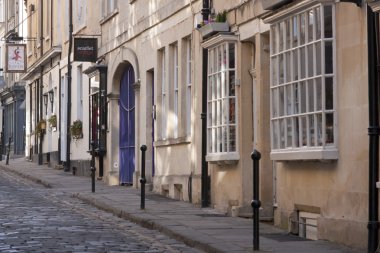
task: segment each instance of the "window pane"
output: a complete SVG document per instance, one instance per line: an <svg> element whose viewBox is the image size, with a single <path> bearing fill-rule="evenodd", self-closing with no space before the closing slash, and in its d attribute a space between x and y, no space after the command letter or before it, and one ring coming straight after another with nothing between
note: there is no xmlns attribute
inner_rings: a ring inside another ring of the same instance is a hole
<svg viewBox="0 0 380 253"><path fill-rule="evenodd" d="M220 98L217 102L217 125L221 125L222 124L223 116L222 104L222 100Z"/></svg>
<svg viewBox="0 0 380 253"><path fill-rule="evenodd" d="M305 113L306 111L306 84L305 82L301 82L300 85L300 100L301 106L300 104L301 109L301 113Z"/></svg>
<svg viewBox="0 0 380 253"><path fill-rule="evenodd" d="M274 120L272 124L273 141L272 139L273 150L274 149L278 149L278 120Z"/></svg>
<svg viewBox="0 0 380 253"><path fill-rule="evenodd" d="M333 108L333 79L332 77L329 77L325 78L325 109L328 110L332 110Z"/></svg>
<svg viewBox="0 0 380 253"><path fill-rule="evenodd" d="M224 51L223 48L224 44L223 46L219 46L217 52L217 71L221 71L222 63L222 52Z"/></svg>
<svg viewBox="0 0 380 253"><path fill-rule="evenodd" d="M223 99L222 101L223 105L222 103L223 109L222 107L223 113L222 112L223 117L222 122L223 125L227 124L229 115L228 116L228 112L227 114L229 106L228 101L228 99Z"/></svg>
<svg viewBox="0 0 380 253"><path fill-rule="evenodd" d="M313 80L309 80L308 83L308 102L309 100L308 107L308 112L314 112L314 84Z"/></svg>
<svg viewBox="0 0 380 253"><path fill-rule="evenodd" d="M292 43L293 47L299 46L298 45L298 38L299 34L298 17L296 16L292 18L293 22L293 30L292 35L293 41Z"/></svg>
<svg viewBox="0 0 380 253"><path fill-rule="evenodd" d="M293 53L293 81L298 80L299 76L298 78L298 51L297 49L292 51Z"/></svg>
<svg viewBox="0 0 380 253"><path fill-rule="evenodd" d="M208 145L207 149L209 153L210 152L211 154L212 150L212 130L210 127L207 131L207 141Z"/></svg>
<svg viewBox="0 0 380 253"><path fill-rule="evenodd" d="M317 7L315 10L315 24L316 36L316 40L317 40L321 38L321 14L320 7Z"/></svg>
<svg viewBox="0 0 380 253"><path fill-rule="evenodd" d="M294 113L297 114L299 113L299 90L298 85L299 87L298 83L294 83L296 84L293 84L293 91L294 107Z"/></svg>
<svg viewBox="0 0 380 253"><path fill-rule="evenodd" d="M316 78L318 79L315 79L316 98L316 111L321 111L322 109L322 83L321 78Z"/></svg>
<svg viewBox="0 0 380 253"><path fill-rule="evenodd" d="M221 82L221 73L218 73L216 76L216 84L215 88L216 92L216 97L214 98L221 98L221 89L222 91L221 85L222 87Z"/></svg>
<svg viewBox="0 0 380 253"><path fill-rule="evenodd" d="M314 22L315 24L314 17L314 10L309 10L307 14L308 18L308 42L314 41L313 40L313 36Z"/></svg>
<svg viewBox="0 0 380 253"><path fill-rule="evenodd" d="M284 56L285 55L281 54L279 56L279 84L285 83L284 82L284 73L285 75L284 70Z"/></svg>
<svg viewBox="0 0 380 253"><path fill-rule="evenodd" d="M211 74L214 72L213 63L215 62L213 61L214 57L213 59L214 50L209 50L208 59L208 73ZM163 68L163 66L160 67Z"/></svg>
<svg viewBox="0 0 380 253"><path fill-rule="evenodd" d="M292 97L292 85L287 85L286 88L286 106L287 104L286 109L287 107L286 115L293 115Z"/></svg>
<svg viewBox="0 0 380 253"><path fill-rule="evenodd" d="M314 115L310 115L308 116L309 122L309 145L311 146L315 146L315 130L314 119Z"/></svg>
<svg viewBox="0 0 380 253"><path fill-rule="evenodd" d="M213 81L213 77L211 75L208 79L207 95L207 99L210 100L212 99L212 89L211 89Z"/></svg>
<svg viewBox="0 0 380 253"><path fill-rule="evenodd" d="M235 96L235 71L229 71L229 96Z"/></svg>
<svg viewBox="0 0 380 253"><path fill-rule="evenodd" d="M324 37L327 38L332 38L333 33L332 20L332 6L324 6L324 32L325 30Z"/></svg>
<svg viewBox="0 0 380 253"><path fill-rule="evenodd" d="M306 66L305 68L306 63L305 58L306 56L305 49L306 51L305 47L301 47L300 50L300 61L301 75L301 79L305 78L306 76Z"/></svg>
<svg viewBox="0 0 380 253"><path fill-rule="evenodd" d="M229 143L229 151L232 152L236 151L236 141L235 143L236 137L236 127L234 126L230 126L229 129L230 133L229 138L230 142Z"/></svg>
<svg viewBox="0 0 380 253"><path fill-rule="evenodd" d="M272 90L272 117L274 118L278 117L278 88L276 88Z"/></svg>
<svg viewBox="0 0 380 253"><path fill-rule="evenodd" d="M286 75L286 82L290 82L291 80L291 54L292 53L288 52L286 53L285 54L285 59L286 57L285 61Z"/></svg>
<svg viewBox="0 0 380 253"><path fill-rule="evenodd" d="M333 73L333 46L331 41L326 41L325 44L325 72L326 74L330 74Z"/></svg>
<svg viewBox="0 0 380 253"><path fill-rule="evenodd" d="M279 52L283 51L284 49L284 37L285 23L283 22L280 23L279 32Z"/></svg>
<svg viewBox="0 0 380 253"><path fill-rule="evenodd" d="M222 70L225 70L227 67L227 52L226 45L223 45L222 58ZM231 60L231 57L233 61L234 59L233 60L233 55L231 56L230 54L229 58L230 56L229 60Z"/></svg>
<svg viewBox="0 0 380 253"><path fill-rule="evenodd" d="M230 43L229 46L229 67L230 69L234 69L235 67L235 45L234 43Z"/></svg>
<svg viewBox="0 0 380 253"><path fill-rule="evenodd" d="M334 127L333 129L334 122L334 118L332 113L328 113L327 115L326 113L326 144L329 144L334 143Z"/></svg>
<svg viewBox="0 0 380 253"><path fill-rule="evenodd" d="M315 57L316 61L316 75L321 75L321 65L322 67L321 56L322 53L321 48L321 42L317 42L315 45L316 51Z"/></svg>
<svg viewBox="0 0 380 253"><path fill-rule="evenodd" d="M318 114L316 115L317 121L317 144L318 146L322 146L323 145L322 134L322 114Z"/></svg>
<svg viewBox="0 0 380 253"><path fill-rule="evenodd" d="M308 77L312 77L314 74L313 72L314 68L314 64L313 49L313 45L308 45L307 48L307 56L308 72Z"/></svg>
<svg viewBox="0 0 380 253"><path fill-rule="evenodd" d="M272 86L276 86L278 83L277 76L278 64L277 59L279 58L275 57L272 57L271 59L271 63L272 67L271 65L272 77Z"/></svg>
<svg viewBox="0 0 380 253"><path fill-rule="evenodd" d="M278 27L277 24L275 24L271 26L271 38L270 36L271 42L271 46L272 54L276 54L277 52L277 39L278 39L277 35L278 31Z"/></svg>
<svg viewBox="0 0 380 253"><path fill-rule="evenodd" d="M236 117L235 102L235 98L233 98L229 100L229 122L230 124L234 124L236 121Z"/></svg>
<svg viewBox="0 0 380 253"><path fill-rule="evenodd" d="M285 147L285 129L286 125L285 124L285 119L281 119L280 122L280 149L286 148Z"/></svg>
<svg viewBox="0 0 380 253"><path fill-rule="evenodd" d="M286 21L286 27L285 25L286 32L285 30L286 38L286 49L290 49L291 47L291 20L289 19L287 20Z"/></svg>
<svg viewBox="0 0 380 253"><path fill-rule="evenodd" d="M294 119L294 129L295 127L294 136L294 143L295 147L299 147L300 146L299 143L299 129L300 129L299 125L300 121L299 123L299 119L300 118L296 117Z"/></svg>
<svg viewBox="0 0 380 253"><path fill-rule="evenodd" d="M306 33L305 35L306 25L306 14L304 13L303 12L300 16L300 45L306 44L305 43L305 39Z"/></svg>
<svg viewBox="0 0 380 253"><path fill-rule="evenodd" d="M308 117L305 116L301 117L301 130L302 128L301 137L301 142L302 146L307 146L307 118Z"/></svg>
<svg viewBox="0 0 380 253"><path fill-rule="evenodd" d="M280 87L279 88L279 116L284 116L284 99L285 101L284 87L282 86Z"/></svg>
<svg viewBox="0 0 380 253"><path fill-rule="evenodd" d="M286 147L292 147L292 139L293 135L292 124L292 120L293 119L290 118L286 119L286 130L287 136L286 143Z"/></svg>

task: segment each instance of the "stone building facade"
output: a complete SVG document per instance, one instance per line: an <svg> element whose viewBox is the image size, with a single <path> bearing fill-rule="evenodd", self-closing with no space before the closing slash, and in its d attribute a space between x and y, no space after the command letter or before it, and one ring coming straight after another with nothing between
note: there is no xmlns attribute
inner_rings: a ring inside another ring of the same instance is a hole
<svg viewBox="0 0 380 253"><path fill-rule="evenodd" d="M146 145L146 178L151 190L169 197L204 207L209 206L234 216L250 217L253 183L253 165L251 154L255 148L261 153L259 190L262 205L261 220L274 220L275 224L303 237L333 241L364 249L367 234L368 162L367 124L368 120L368 70L366 5L332 0L267 1L133 0L123 1L113 0L65 1L27 0L29 35L38 39L28 42L28 71L23 77L26 82L26 154L30 159L62 165L70 172L75 167L80 174L89 175L90 149L94 148L98 179L110 184L138 187L142 162L141 146ZM75 61L70 40L76 38L97 38L97 57L95 61ZM54 114L57 118L57 126L49 128L43 135L36 134L35 127L41 119L48 119ZM77 120L82 121L82 136L72 139L69 127ZM70 2L73 26L70 31Z"/></svg>

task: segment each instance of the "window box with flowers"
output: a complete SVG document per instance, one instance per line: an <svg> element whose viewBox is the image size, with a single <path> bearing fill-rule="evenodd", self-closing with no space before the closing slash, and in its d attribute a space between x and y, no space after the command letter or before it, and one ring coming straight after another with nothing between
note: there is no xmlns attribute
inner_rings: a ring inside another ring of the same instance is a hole
<svg viewBox="0 0 380 253"><path fill-rule="evenodd" d="M35 130L36 134L40 136L44 134L45 134L46 128L46 123L45 119L41 119L37 124Z"/></svg>
<svg viewBox="0 0 380 253"><path fill-rule="evenodd" d="M71 137L74 139L78 139L83 138L83 133L82 129L83 129L82 121L80 120L75 120L71 126L70 125L70 129Z"/></svg>
<svg viewBox="0 0 380 253"><path fill-rule="evenodd" d="M56 128L57 124L57 116L54 114L50 116L48 120L50 128Z"/></svg>
<svg viewBox="0 0 380 253"><path fill-rule="evenodd" d="M227 11L223 11L223 12L217 14L215 19L211 18L210 20L203 21L202 23L198 25L198 29L201 33L203 38L207 38L211 36L220 32L228 32L229 30L229 25L227 22Z"/></svg>

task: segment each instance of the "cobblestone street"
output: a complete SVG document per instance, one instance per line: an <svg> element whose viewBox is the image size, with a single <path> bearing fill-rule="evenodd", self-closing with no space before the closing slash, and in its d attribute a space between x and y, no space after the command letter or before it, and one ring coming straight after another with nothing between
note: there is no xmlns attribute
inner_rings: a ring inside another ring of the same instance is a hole
<svg viewBox="0 0 380 253"><path fill-rule="evenodd" d="M153 230L149 230L100 210L99 210L65 194L55 192L54 190L45 188L7 172L0 171L0 252L200 252Z"/></svg>

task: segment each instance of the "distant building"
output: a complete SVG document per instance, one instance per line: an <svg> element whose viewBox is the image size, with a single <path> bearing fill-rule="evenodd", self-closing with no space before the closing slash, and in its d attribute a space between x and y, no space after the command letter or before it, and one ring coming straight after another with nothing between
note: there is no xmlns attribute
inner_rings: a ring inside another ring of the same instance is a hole
<svg viewBox="0 0 380 253"><path fill-rule="evenodd" d="M27 16L23 7L23 1L14 0L8 1L0 0L0 26L2 37L0 44L0 98L2 107L1 132L1 155L5 155L10 147L10 157L23 156L25 152L25 82L20 79L20 75L25 69L25 52L23 49L23 39L26 35L26 27L22 20ZM10 62L22 63L21 69L17 68L13 69Z"/></svg>

